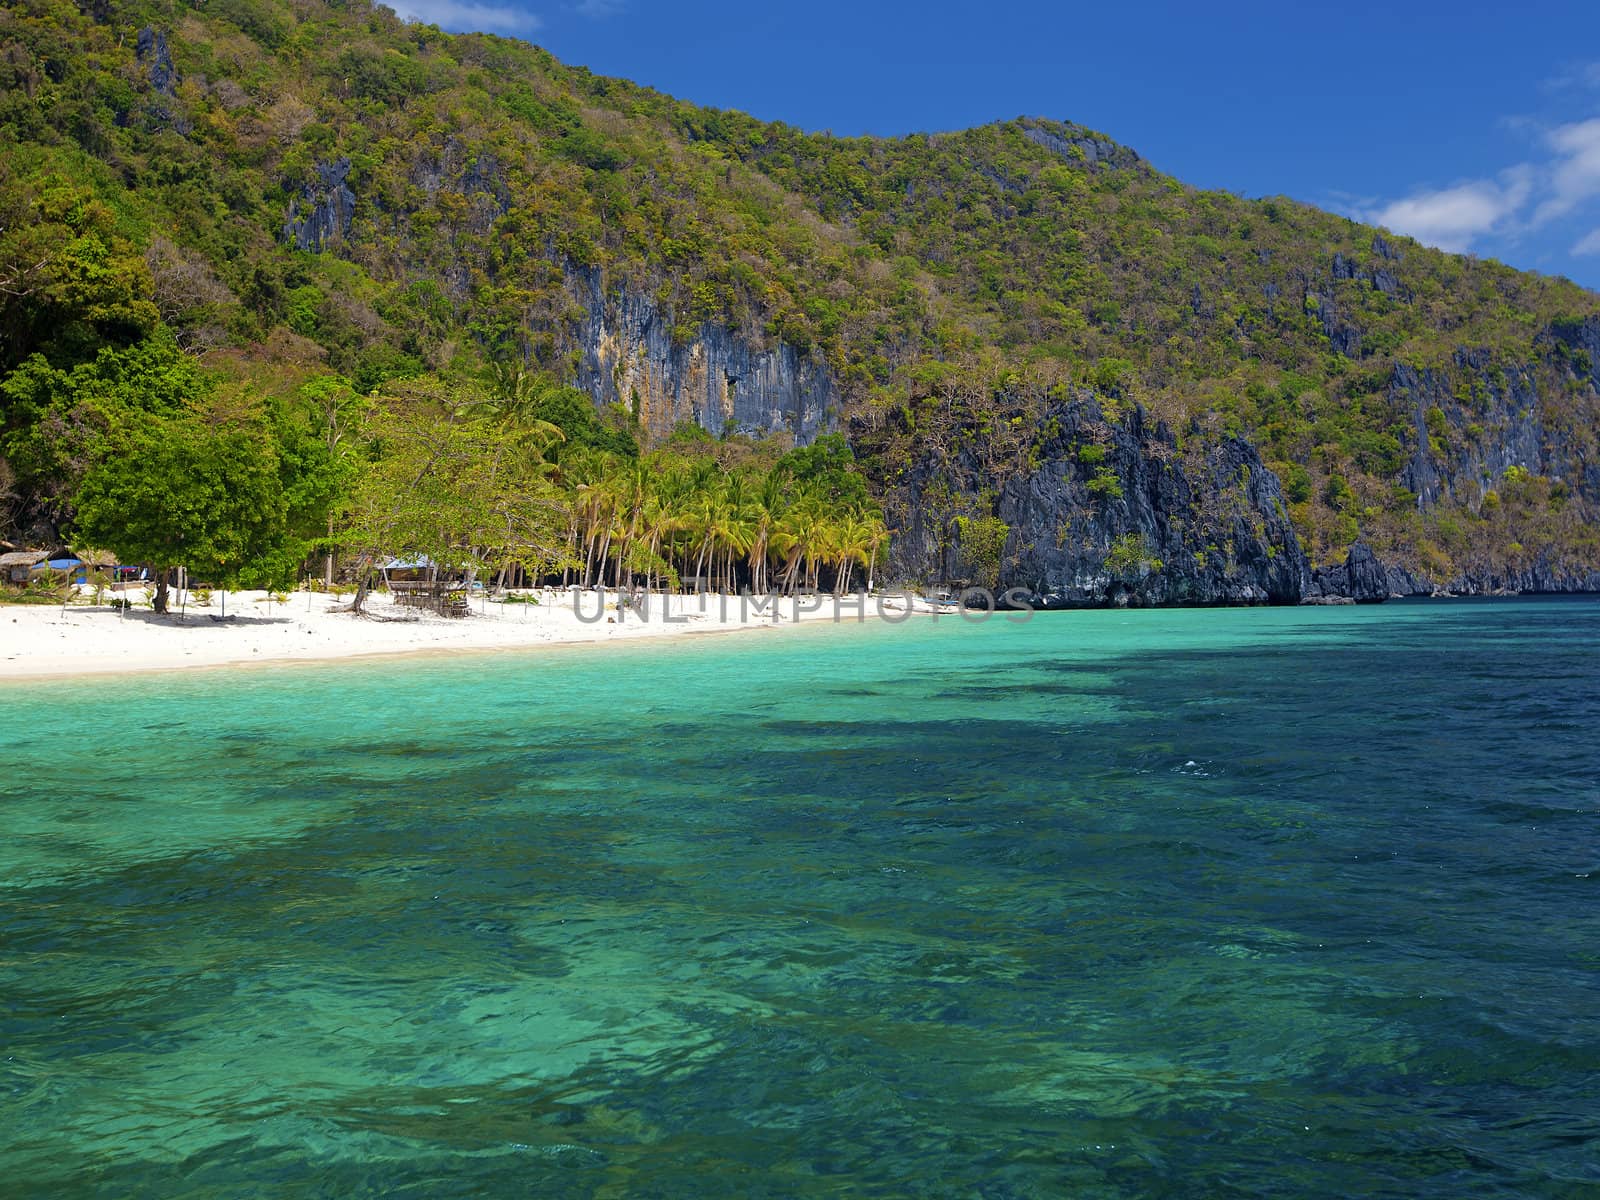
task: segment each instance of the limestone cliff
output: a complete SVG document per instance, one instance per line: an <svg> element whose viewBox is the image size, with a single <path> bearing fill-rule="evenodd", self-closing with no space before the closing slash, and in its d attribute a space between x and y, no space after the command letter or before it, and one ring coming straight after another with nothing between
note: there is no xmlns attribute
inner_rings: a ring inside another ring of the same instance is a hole
<svg viewBox="0 0 1600 1200"><path fill-rule="evenodd" d="M1151 422L1141 408L1111 417L1096 397L1082 392L1069 401L1017 406L1003 433L984 446L977 437L915 438L913 465L897 479L883 481L889 521L894 530L889 575L915 584L959 583L1022 591L1034 605L1046 607L1295 603L1309 584L1310 570L1284 507L1279 481L1248 443L1235 438L1209 439L1193 429L1181 442L1167 426ZM985 562L970 541L985 520L1003 525L1004 543L997 561ZM863 442L883 433L857 428ZM997 459L995 441L1013 444Z"/></svg>
<svg viewBox="0 0 1600 1200"><path fill-rule="evenodd" d="M348 157L316 164L316 181L305 185L290 201L282 232L283 241L302 251L320 251L342 240L350 230L356 204L356 196L349 183L352 164Z"/></svg>
<svg viewBox="0 0 1600 1200"><path fill-rule="evenodd" d="M566 337L578 352L576 383L602 405L620 404L632 410L651 437L661 439L682 422L693 422L716 436L738 432L760 437L787 433L797 446L810 443L837 418L838 390L827 366L781 342L763 346L748 336L713 324L703 324L686 344L674 341L672 324L651 295L625 288L607 289L599 271L570 272L568 284L581 313Z"/></svg>
<svg viewBox="0 0 1600 1200"><path fill-rule="evenodd" d="M1600 321L1555 321L1539 338L1540 359L1511 363L1481 348L1458 348L1447 366L1422 369L1397 364L1389 384L1390 402L1405 420L1399 438L1403 457L1396 482L1414 496L1415 509L1436 538L1447 539L1465 523L1477 528L1476 544L1452 547L1449 569L1431 569L1427 555L1399 545L1374 547L1392 593L1404 595L1440 591L1462 594L1592 591L1600 587L1592 553L1600 544L1600 392ZM1327 586L1346 587L1335 573Z"/></svg>

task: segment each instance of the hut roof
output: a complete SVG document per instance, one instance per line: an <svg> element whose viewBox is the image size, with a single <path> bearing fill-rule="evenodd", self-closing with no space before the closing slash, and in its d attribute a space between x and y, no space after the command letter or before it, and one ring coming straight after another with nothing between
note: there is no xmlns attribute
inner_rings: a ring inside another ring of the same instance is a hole
<svg viewBox="0 0 1600 1200"><path fill-rule="evenodd" d="M75 555L83 564L94 568L114 566L118 565L118 557L109 551L86 548L74 551Z"/></svg>
<svg viewBox="0 0 1600 1200"><path fill-rule="evenodd" d="M0 555L0 567L23 566L31 567L48 559L48 553L44 551L17 551Z"/></svg>

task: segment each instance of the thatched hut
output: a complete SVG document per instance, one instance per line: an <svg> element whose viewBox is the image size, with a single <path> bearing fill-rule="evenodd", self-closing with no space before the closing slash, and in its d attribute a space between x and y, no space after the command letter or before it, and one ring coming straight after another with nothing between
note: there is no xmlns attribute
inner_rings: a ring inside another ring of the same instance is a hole
<svg viewBox="0 0 1600 1200"><path fill-rule="evenodd" d="M0 577L11 583L20 584L28 583L36 567L48 560L48 551L17 551L0 554Z"/></svg>
<svg viewBox="0 0 1600 1200"><path fill-rule="evenodd" d="M381 565L382 578L396 603L403 606L426 609L450 616L463 616L468 612L465 597L466 579L460 571L442 570L428 557L391 559Z"/></svg>

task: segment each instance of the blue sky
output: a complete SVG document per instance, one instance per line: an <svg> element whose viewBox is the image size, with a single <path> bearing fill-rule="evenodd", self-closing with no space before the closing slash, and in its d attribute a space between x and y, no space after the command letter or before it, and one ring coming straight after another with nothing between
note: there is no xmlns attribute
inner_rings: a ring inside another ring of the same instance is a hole
<svg viewBox="0 0 1600 1200"><path fill-rule="evenodd" d="M482 29L528 38L567 62L635 80L688 100L842 134L891 134L959 128L1025 114L1069 119L1100 129L1187 183L1254 196L1284 194L1411 234L1431 244L1560 275L1600 289L1600 1L1298 4L1043 3L892 2L677 0L394 0L397 12L450 29Z"/></svg>

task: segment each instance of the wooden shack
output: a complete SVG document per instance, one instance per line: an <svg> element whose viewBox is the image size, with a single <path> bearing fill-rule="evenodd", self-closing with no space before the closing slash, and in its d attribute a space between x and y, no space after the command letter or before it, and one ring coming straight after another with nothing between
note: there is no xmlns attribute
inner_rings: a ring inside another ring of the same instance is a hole
<svg viewBox="0 0 1600 1200"><path fill-rule="evenodd" d="M24 585L29 582L36 567L48 560L48 553L44 551L14 551L0 555L0 577L11 583Z"/></svg>
<svg viewBox="0 0 1600 1200"><path fill-rule="evenodd" d="M469 610L466 602L464 577L458 572L439 569L429 558L391 559L380 566L381 575L395 602L402 606L423 609L449 616L466 616Z"/></svg>

